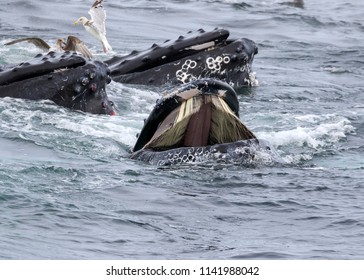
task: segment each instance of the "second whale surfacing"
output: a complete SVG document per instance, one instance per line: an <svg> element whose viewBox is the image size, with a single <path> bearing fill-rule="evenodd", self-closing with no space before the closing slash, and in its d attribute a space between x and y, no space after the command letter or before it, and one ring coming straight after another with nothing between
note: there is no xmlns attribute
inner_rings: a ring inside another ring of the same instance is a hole
<svg viewBox="0 0 364 280"><path fill-rule="evenodd" d="M157 86L174 85L188 83L201 78L214 78L225 82L236 89L243 87L256 85L257 81L252 70L252 64L254 57L258 52L258 48L252 40L244 38L235 40L229 39L229 30L215 28L217 29L207 32L201 29L196 32L190 32L185 36L181 36L175 41L167 41L161 45L153 44L152 47L144 51L134 51L128 55L124 56L115 56L109 60L105 61L111 70L111 76L114 81L129 84L136 84Z"/></svg>
<svg viewBox="0 0 364 280"><path fill-rule="evenodd" d="M278 156L267 141L257 139L253 132L242 123L239 117L239 105L237 95L233 88L223 82L211 79L201 79L182 86L166 94L159 100L146 121L135 144L131 158L155 165L171 165L210 161L241 164L252 163L258 153L265 153L275 160L279 160Z"/></svg>

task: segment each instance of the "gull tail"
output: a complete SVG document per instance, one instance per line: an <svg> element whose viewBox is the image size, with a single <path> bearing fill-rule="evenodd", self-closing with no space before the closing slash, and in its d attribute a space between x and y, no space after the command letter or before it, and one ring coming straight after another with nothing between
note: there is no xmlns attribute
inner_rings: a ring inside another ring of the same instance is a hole
<svg viewBox="0 0 364 280"><path fill-rule="evenodd" d="M103 48L104 52L107 53L107 52L112 50L112 48L108 42L106 38L107 37L103 37L101 41Z"/></svg>

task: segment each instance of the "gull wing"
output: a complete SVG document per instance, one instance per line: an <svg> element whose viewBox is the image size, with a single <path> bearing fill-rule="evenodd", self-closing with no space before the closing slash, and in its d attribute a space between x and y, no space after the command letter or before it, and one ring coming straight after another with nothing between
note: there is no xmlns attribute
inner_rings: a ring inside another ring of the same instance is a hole
<svg viewBox="0 0 364 280"><path fill-rule="evenodd" d="M96 0L92 6L88 13L91 15L91 20L92 20L95 27L104 35L106 35L106 29L105 25L106 13L104 9L102 4L103 0Z"/></svg>
<svg viewBox="0 0 364 280"><path fill-rule="evenodd" d="M80 53L85 57L89 58L89 59L93 58L93 56L92 54L82 41L78 38L74 36L68 36L66 44L64 48L62 48L66 51L75 51Z"/></svg>
<svg viewBox="0 0 364 280"><path fill-rule="evenodd" d="M11 45L22 42L26 42L34 44L37 47L43 50L44 51L49 51L50 47L51 48L43 39L39 38L31 37L27 37L29 38L25 38L17 39L6 43L3 45Z"/></svg>

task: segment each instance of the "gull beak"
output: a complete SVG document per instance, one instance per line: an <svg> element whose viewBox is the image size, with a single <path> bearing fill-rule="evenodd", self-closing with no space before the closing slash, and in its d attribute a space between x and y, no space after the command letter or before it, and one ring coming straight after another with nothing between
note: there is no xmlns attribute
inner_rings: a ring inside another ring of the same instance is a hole
<svg viewBox="0 0 364 280"><path fill-rule="evenodd" d="M79 20L76 20L74 23L74 25L77 25L79 22Z"/></svg>

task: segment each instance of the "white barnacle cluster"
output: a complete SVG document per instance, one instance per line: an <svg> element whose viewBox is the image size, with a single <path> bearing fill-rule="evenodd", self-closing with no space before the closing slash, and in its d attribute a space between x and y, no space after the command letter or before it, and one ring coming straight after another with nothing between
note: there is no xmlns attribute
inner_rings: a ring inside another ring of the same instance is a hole
<svg viewBox="0 0 364 280"><path fill-rule="evenodd" d="M192 69L196 67L197 66L197 62L193 60L187 59L182 66L182 68L176 72L176 76L177 80L181 81L182 83L186 83L196 79L196 77L191 74L188 73L189 69Z"/></svg>
<svg viewBox="0 0 364 280"><path fill-rule="evenodd" d="M219 73L221 70L222 63L227 64L230 62L230 57L228 56L217 56L216 58L210 57L209 56L206 60L206 62L208 69L210 69L212 73Z"/></svg>
<svg viewBox="0 0 364 280"><path fill-rule="evenodd" d="M179 164L190 163L195 161L195 157L194 150L193 148L191 152L190 149L187 154L183 154L183 156L181 151L177 153L169 153L168 156L168 160L169 164Z"/></svg>
<svg viewBox="0 0 364 280"><path fill-rule="evenodd" d="M208 149L204 149L203 147L188 147L190 148L186 151L178 151L169 152L164 159L159 160L156 165L169 165L184 164L198 162L204 162L211 158L212 154Z"/></svg>
<svg viewBox="0 0 364 280"><path fill-rule="evenodd" d="M251 152L250 148L248 147L236 147L234 151L233 152L234 154L239 155L250 154Z"/></svg>
<svg viewBox="0 0 364 280"><path fill-rule="evenodd" d="M240 68L240 72L244 73L248 73L248 77L244 78L244 82L249 86L255 87L253 86L259 86L259 82L256 77L256 73L251 71L251 68L249 64L247 65L245 65Z"/></svg>
<svg viewBox="0 0 364 280"><path fill-rule="evenodd" d="M253 87L258 86L259 86L259 82L257 78L256 77L256 73L254 72L250 72L249 75L249 80L247 81L248 85Z"/></svg>

